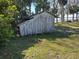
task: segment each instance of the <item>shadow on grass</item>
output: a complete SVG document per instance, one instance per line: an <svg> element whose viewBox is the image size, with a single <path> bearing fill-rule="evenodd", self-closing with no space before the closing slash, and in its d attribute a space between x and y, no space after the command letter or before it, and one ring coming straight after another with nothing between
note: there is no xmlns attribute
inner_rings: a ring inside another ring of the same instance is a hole
<svg viewBox="0 0 79 59"><path fill-rule="evenodd" d="M79 28L74 28L63 26L56 26L56 29L59 30L60 30L67 33L75 34L79 34Z"/></svg>
<svg viewBox="0 0 79 59"><path fill-rule="evenodd" d="M34 35L30 35L18 38L11 38L11 40L6 46L6 48L5 48L2 56L0 56L0 59L6 59L4 58L9 59L23 59L24 56L21 54L23 50L25 50L29 48L30 47L32 47L36 44L40 42L41 42L42 38L43 39L52 40L56 40L57 38L61 38L59 39L64 38L69 38L70 35L75 34L77 33L70 32L68 32L72 30L68 30L71 28L63 27L58 27L60 28L56 27L59 28L55 31L50 33L46 33ZM39 40L40 38L41 40Z"/></svg>

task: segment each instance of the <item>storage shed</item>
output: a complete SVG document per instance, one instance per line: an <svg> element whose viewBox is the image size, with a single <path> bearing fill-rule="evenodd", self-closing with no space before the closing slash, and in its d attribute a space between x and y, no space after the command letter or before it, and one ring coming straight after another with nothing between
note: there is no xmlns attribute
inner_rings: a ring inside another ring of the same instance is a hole
<svg viewBox="0 0 79 59"><path fill-rule="evenodd" d="M41 33L50 32L54 30L54 18L50 13L46 12L41 12L43 13L40 13L36 15L34 15L32 19L25 21L19 24L18 25L21 37L22 36L32 34L37 34Z"/></svg>

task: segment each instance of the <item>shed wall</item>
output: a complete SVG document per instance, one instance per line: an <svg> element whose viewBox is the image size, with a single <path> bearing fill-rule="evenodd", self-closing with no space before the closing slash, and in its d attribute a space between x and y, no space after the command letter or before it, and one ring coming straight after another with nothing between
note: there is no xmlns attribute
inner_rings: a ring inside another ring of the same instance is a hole
<svg viewBox="0 0 79 59"><path fill-rule="evenodd" d="M29 20L25 22L19 26L20 28L20 32L21 36L27 35L30 34L35 34L40 33L49 32L53 30L54 29L53 25L54 19L52 16L47 13L41 13L43 14L36 15L34 18L34 19Z"/></svg>

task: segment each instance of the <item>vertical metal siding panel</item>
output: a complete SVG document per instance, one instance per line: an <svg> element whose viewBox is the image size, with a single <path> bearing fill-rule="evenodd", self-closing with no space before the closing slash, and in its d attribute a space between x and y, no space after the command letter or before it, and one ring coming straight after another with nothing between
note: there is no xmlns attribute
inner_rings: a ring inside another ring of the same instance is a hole
<svg viewBox="0 0 79 59"><path fill-rule="evenodd" d="M32 21L30 24L30 34L32 34Z"/></svg>
<svg viewBox="0 0 79 59"><path fill-rule="evenodd" d="M38 14L40 15L35 16L35 18L26 22L24 23L26 24L22 24L20 27L21 36L22 35L34 34L41 33L45 32L50 31L50 26L52 29L52 25L54 24L51 25L52 22L53 24L53 19L52 18L54 17L52 17L48 14L44 12L43 14Z"/></svg>
<svg viewBox="0 0 79 59"><path fill-rule="evenodd" d="M33 34L33 21L31 24L31 29L32 33L30 34Z"/></svg>
<svg viewBox="0 0 79 59"><path fill-rule="evenodd" d="M24 23L24 35L26 35L26 27Z"/></svg>
<svg viewBox="0 0 79 59"><path fill-rule="evenodd" d="M25 23L25 35L27 35L27 25Z"/></svg>

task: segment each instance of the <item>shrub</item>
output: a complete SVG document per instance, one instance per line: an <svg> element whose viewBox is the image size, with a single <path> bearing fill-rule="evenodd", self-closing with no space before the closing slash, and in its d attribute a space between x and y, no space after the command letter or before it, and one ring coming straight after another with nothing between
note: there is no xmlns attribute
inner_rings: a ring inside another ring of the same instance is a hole
<svg viewBox="0 0 79 59"><path fill-rule="evenodd" d="M7 17L3 16L0 16L0 46L6 45L5 44L5 42L8 42L10 37L12 37L13 33L12 29L11 28L10 19L11 19L8 15Z"/></svg>

